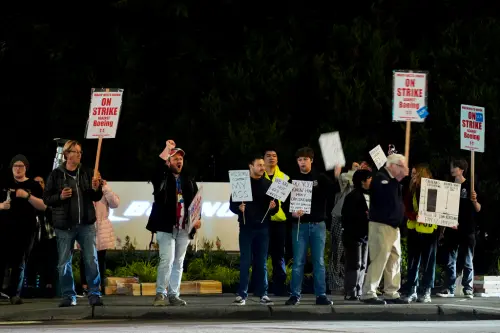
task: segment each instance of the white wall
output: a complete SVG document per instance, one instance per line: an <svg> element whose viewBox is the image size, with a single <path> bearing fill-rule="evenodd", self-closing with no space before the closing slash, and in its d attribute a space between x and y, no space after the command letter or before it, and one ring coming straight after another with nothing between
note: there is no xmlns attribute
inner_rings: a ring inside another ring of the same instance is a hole
<svg viewBox="0 0 500 333"><path fill-rule="evenodd" d="M151 209L153 198L152 194L153 190L153 185L146 182L108 182L109 185L115 193L119 195L121 200L120 205L117 209L111 210L110 214L110 218L113 224L116 237L121 239L123 245L127 235L138 243L135 245L137 249L147 249L151 238L151 233L145 229ZM226 251L239 251L238 240L239 228L236 216L229 211L230 183L198 183L198 187L203 186L202 227L197 234L198 245L201 246L203 237L215 243L217 236L221 240L222 246Z"/></svg>

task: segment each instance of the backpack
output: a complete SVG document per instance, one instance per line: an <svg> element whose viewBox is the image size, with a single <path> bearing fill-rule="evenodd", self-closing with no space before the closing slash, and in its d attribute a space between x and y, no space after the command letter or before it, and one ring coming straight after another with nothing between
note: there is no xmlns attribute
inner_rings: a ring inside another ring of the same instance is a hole
<svg viewBox="0 0 500 333"><path fill-rule="evenodd" d="M349 181L347 185L345 188L342 192L338 193L335 200L335 205L332 211L332 216L335 220L335 218L340 219L342 215L342 208L346 197L354 188L353 184Z"/></svg>

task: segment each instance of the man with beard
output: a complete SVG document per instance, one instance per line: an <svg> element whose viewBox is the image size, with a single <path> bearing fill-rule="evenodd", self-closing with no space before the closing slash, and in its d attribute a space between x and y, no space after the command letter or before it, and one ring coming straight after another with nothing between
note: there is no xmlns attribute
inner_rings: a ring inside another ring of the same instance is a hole
<svg viewBox="0 0 500 333"><path fill-rule="evenodd" d="M166 306L167 297L170 304L176 306L183 306L188 304L179 297L183 270L183 264L189 242L193 239L195 231L201 227L201 220L197 220L191 233L188 229L188 209L198 190L197 183L182 172L185 152L179 148L175 148L175 142L168 140L166 149L160 156L164 161L160 171L152 181L154 189L154 201L146 229L155 233L159 247L159 260L156 287L156 296L152 306Z"/></svg>
<svg viewBox="0 0 500 333"><path fill-rule="evenodd" d="M11 273L8 286L6 293L10 298L11 304L15 305L23 303L20 297L20 292L22 287L23 273L27 258L33 243L37 224L37 211L44 211L46 207L41 198L43 193L42 189L39 184L33 180L26 177L26 173L29 168L29 163L26 157L22 155L16 155L12 160L10 165L12 170L13 177L2 187L0 209L0 288L3 284L5 268L11 268Z"/></svg>

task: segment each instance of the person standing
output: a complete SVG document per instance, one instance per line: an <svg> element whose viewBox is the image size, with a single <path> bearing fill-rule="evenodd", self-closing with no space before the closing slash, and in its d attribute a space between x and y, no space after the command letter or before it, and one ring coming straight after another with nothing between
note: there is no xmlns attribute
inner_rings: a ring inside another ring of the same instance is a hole
<svg viewBox="0 0 500 333"><path fill-rule="evenodd" d="M267 275L267 261L269 241L269 225L271 218L278 212L279 206L278 201L273 199L266 194L272 182L264 177L265 169L263 156L254 156L249 160L248 164L250 172L250 179L253 201L244 203L238 202L234 202L232 196L230 198L230 210L238 216L239 227L240 267L240 281L236 299L232 304L239 305L245 305L248 295L249 271L252 261L252 252L254 256L253 267L255 280L255 292L260 298L260 304L265 305L273 305L272 301L267 295L268 284Z"/></svg>
<svg viewBox="0 0 500 333"><path fill-rule="evenodd" d="M50 207L46 207L46 211L38 211L37 217L39 222L39 241L34 247L31 254L27 268L28 285L36 286L37 273L40 276L39 287L42 292L42 296L51 298L55 296L54 286L57 280L57 245L55 237L55 232L51 220L52 211ZM34 181L41 185L42 191L45 187L45 180L40 176L34 177Z"/></svg>
<svg viewBox="0 0 500 333"><path fill-rule="evenodd" d="M306 262L307 250L311 246L311 256L313 267L314 288L317 305L331 305L332 301L327 298L326 293L326 282L324 256L327 229L326 222L331 220L331 213L334 207L335 195L339 190L339 185L338 181L333 181L323 174L318 173L312 169L312 165L314 158L314 151L308 147L299 149L296 153L296 157L299 171L296 176L291 179L302 181L313 181L311 210L311 214L306 214L302 211L290 213L289 210L290 199L287 200L287 204L285 210L289 212L289 217L293 224L292 234L293 250L293 261L291 285L292 296L286 301L285 305L298 305L300 302L304 272L304 267ZM340 169L336 168L336 178L340 173ZM298 226L300 217L300 229Z"/></svg>
<svg viewBox="0 0 500 333"><path fill-rule="evenodd" d="M112 191L106 180L101 179L103 195L100 201L94 203L96 211L96 244L99 268L101 284L101 293L104 294L105 286L106 258L106 251L109 249L115 249L116 239L111 221L109 219L109 209L115 209L119 207L120 199L118 195ZM81 280L82 287L85 294L88 287L86 279L84 260L82 255L80 256ZM99 172L98 173L98 178L102 178Z"/></svg>
<svg viewBox="0 0 500 333"><path fill-rule="evenodd" d="M480 212L482 207L478 200L478 196L476 191L471 191L471 181L465 178L468 170L468 163L464 160L454 160L451 165L451 174L454 178L456 183L461 184L461 190L458 221L458 228L454 229L450 228L443 228L440 237L444 239L444 245L448 255L448 260L445 272L446 272L445 289L435 295L439 297L454 297L456 285L457 274L463 271L462 283L464 296L468 298L473 298L473 281L474 277L473 264L474 251L476 243L475 232L476 234L476 216Z"/></svg>
<svg viewBox="0 0 500 333"><path fill-rule="evenodd" d="M11 268L11 273L9 283L5 294L10 297L11 304L16 305L22 304L23 302L20 296L24 278L24 270L35 237L35 233L37 229L37 215L38 211L44 211L46 207L41 198L43 193L41 186L32 179L27 177L27 172L30 166L27 158L23 155L17 155L12 158L10 165L12 175L5 184L1 185L0 222L0 274L0 290L3 285L5 272L6 268Z"/></svg>
<svg viewBox="0 0 500 333"><path fill-rule="evenodd" d="M345 300L360 300L367 265L368 253L367 241L368 239L368 228L369 222L368 215L370 204L370 195L369 191L372 178L372 173L368 170L357 170L353 175L353 183L354 189L346 197L342 209L342 225L343 229L342 240L345 253L345 273L344 284Z"/></svg>
<svg viewBox="0 0 500 333"><path fill-rule="evenodd" d="M404 217L404 207L402 191L400 181L409 173L405 157L399 154L392 154L387 157L386 166L380 169L372 181L371 188L368 234L368 248L371 261L364 281L362 299L367 304L386 304L385 300L379 299L376 292L381 280L384 274L384 285L385 299L392 303L407 303L407 300L401 298L399 292L401 281L400 260L401 262L400 226Z"/></svg>
<svg viewBox="0 0 500 333"><path fill-rule="evenodd" d="M93 177L93 170L84 167L81 163L81 158L83 153L81 144L74 140L68 140L62 149L66 161L61 165L52 171L48 178L43 197L46 205L52 207L52 219L55 229L58 251L58 266L60 287L63 298L59 306L68 307L76 305L76 294L74 286L74 279L72 269L72 255L76 240L81 246L87 280L89 284L89 290L88 301L91 306L103 306L100 290L100 277L96 246L96 230L95 226L96 218L94 203L102 199L103 194L99 179Z"/></svg>
<svg viewBox="0 0 500 333"><path fill-rule="evenodd" d="M159 247L159 260L156 285L156 295L152 306L165 306L167 301L173 306L185 306L187 303L179 297L182 277L184 260L189 242L193 239L195 231L201 227L200 218L195 222L193 231L188 230L189 213L188 209L198 190L196 182L183 172L185 151L180 148L175 148L175 141L167 140L167 146L160 156L163 161L160 169L153 179L154 199L150 216L146 228L156 236Z"/></svg>
<svg viewBox="0 0 500 333"><path fill-rule="evenodd" d="M271 221L269 225L269 253L271 257L273 268L272 274L273 284L273 292L275 296L282 296L285 294L286 272L286 260L285 262L286 246L287 240L291 240L291 232L289 237L287 237L287 218L285 213L282 208L282 203L278 200L278 212L271 217ZM272 149L269 149L264 152L264 160L265 170L264 177L272 182L279 178L287 182L289 181L289 176L282 172L278 166L278 158L276 150ZM287 247L290 252L292 247Z"/></svg>
<svg viewBox="0 0 500 333"><path fill-rule="evenodd" d="M424 303L431 303L431 292L434 285L437 247L437 225L433 224L426 224L417 222L418 211L420 200L420 193L422 178L433 179L429 166L421 164L412 169L412 175L409 186L409 190L405 198L405 214L408 219L407 224L408 233L407 238L407 245L408 251L407 255L408 261L408 272L407 277L409 290L408 297L408 301L412 302L416 301ZM422 287L420 291L418 289L419 271L421 264L423 268Z"/></svg>

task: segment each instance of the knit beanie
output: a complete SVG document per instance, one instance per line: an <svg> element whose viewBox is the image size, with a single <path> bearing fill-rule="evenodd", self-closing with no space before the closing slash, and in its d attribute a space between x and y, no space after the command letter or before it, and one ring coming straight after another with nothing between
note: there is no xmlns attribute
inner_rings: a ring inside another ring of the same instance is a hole
<svg viewBox="0 0 500 333"><path fill-rule="evenodd" d="M15 163L19 161L23 163L25 166L27 171L29 167L29 163L27 159L24 155L20 154L14 156L11 161L10 166L11 169Z"/></svg>

